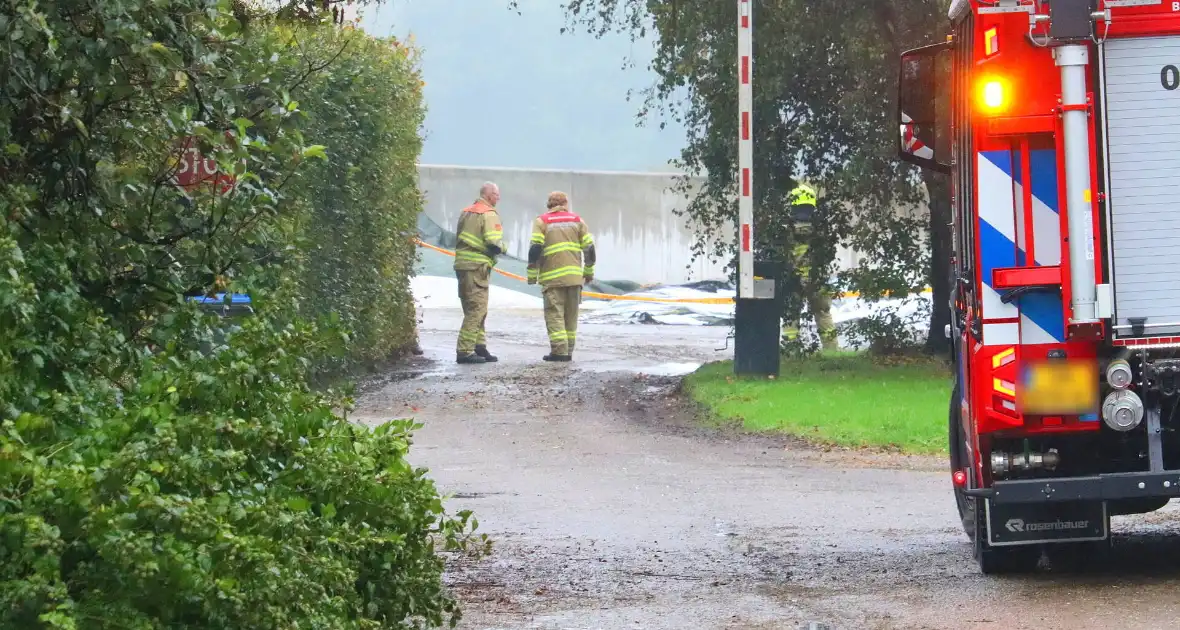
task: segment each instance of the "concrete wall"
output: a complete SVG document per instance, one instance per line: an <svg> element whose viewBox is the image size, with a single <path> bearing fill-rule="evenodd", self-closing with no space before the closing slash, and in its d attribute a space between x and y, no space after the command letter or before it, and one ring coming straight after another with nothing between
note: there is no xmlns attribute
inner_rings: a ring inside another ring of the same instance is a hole
<svg viewBox="0 0 1180 630"><path fill-rule="evenodd" d="M582 172L420 165L420 187L426 196L425 212L431 220L452 231L462 209L474 201L483 182L492 181L500 185L501 197L498 208L504 223L505 241L511 256L526 259L532 222L544 209L550 191L560 190L570 194L571 210L583 217L595 237L598 254L596 276L603 280L628 280L646 284L725 279L724 264L705 260L693 261L691 249L696 237L673 212L687 206L688 198L673 191L679 176L665 173Z"/></svg>
<svg viewBox="0 0 1180 630"><path fill-rule="evenodd" d="M570 194L572 210L585 219L595 237L598 249L597 277L603 280L628 280L644 284L677 284L693 281L726 279L724 263L703 258L694 261L692 249L696 236L673 211L687 207L689 196L675 192L681 176L670 173L599 172L419 165L420 185L426 196L425 215L443 228L453 232L460 211L475 200L482 182L493 181L499 185L502 197L498 208L504 222L505 241L513 258L526 259L532 221L543 212L549 191L560 190ZM841 247L837 259L837 266L843 270L857 265L862 257L855 252Z"/></svg>

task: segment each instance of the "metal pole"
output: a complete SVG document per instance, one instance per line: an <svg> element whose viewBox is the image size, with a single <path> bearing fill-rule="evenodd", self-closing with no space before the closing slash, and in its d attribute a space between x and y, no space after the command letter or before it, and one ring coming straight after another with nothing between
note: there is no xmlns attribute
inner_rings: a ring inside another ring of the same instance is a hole
<svg viewBox="0 0 1180 630"><path fill-rule="evenodd" d="M1062 97L1068 230L1071 290L1073 315L1071 323L1097 323L1096 308L1095 252L1094 247L1089 130L1089 112L1086 83L1089 50L1086 45L1070 44L1054 49L1056 64L1060 69Z"/></svg>
<svg viewBox="0 0 1180 630"><path fill-rule="evenodd" d="M752 97L753 53L752 42L753 20L753 0L737 0L738 22L738 172L739 200L738 243L739 252L738 263L739 282L737 299L735 303L735 331L734 370L737 375L777 376L780 369L779 347L781 335L781 305L775 299L775 278L755 279L754 242L753 128Z"/></svg>
<svg viewBox="0 0 1180 630"><path fill-rule="evenodd" d="M753 21L751 0L738 0L738 106L739 116L738 173L739 189L739 277L738 298L754 298L753 217L753 205L752 76L752 31Z"/></svg>

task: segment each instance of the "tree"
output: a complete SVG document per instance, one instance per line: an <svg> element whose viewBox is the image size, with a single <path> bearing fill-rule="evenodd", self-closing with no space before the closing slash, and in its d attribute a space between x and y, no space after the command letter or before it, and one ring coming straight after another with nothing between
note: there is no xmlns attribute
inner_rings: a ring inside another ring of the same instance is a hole
<svg viewBox="0 0 1180 630"><path fill-rule="evenodd" d="M841 276L839 286L872 297L913 294L929 284L935 292L926 348L933 353L946 350L942 329L948 315L949 286L946 275L949 210L945 183L935 176L921 175L895 158L897 131L895 112L897 61L901 50L935 40L946 18L947 0L873 0L851 7L843 0L754 0L754 93L756 228L760 248L775 252L791 246L794 231L786 211L786 195L802 178L817 184L831 213L829 250L834 250L837 238L868 255L861 267ZM732 239L715 239L736 220L737 105L736 100L736 2L688 2L684 0L567 0L571 28L584 28L598 37L616 28L642 38L652 29L658 37L658 51L651 66L659 78L647 94L640 116L674 117L689 129L688 144L677 164L690 173L705 175L706 183L684 212L698 228L697 254L733 260ZM798 277L787 277L786 317L793 317L802 308L797 297ZM930 213L898 212L898 208L921 207L928 197Z"/></svg>

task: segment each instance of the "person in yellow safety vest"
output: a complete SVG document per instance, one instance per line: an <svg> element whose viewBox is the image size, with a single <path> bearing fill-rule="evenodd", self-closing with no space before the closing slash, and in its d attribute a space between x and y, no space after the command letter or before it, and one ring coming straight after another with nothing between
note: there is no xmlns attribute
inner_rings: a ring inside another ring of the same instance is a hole
<svg viewBox="0 0 1180 630"><path fill-rule="evenodd" d="M498 256L504 251L501 219L495 209L501 194L495 183L487 182L481 187L478 199L460 214L456 231L457 241L454 269L458 280L458 291L464 315L457 342L457 362L461 364L475 364L498 361L497 357L490 354L486 345L486 320L488 308L490 274Z"/></svg>
<svg viewBox="0 0 1180 630"><path fill-rule="evenodd" d="M593 281L596 252L593 238L584 220L569 210L569 200L566 194L560 191L549 194L546 213L534 220L528 259L527 278L530 285L540 283L544 302L545 321L552 351L542 359L553 362L566 362L571 360L576 341L578 315L583 284Z"/></svg>
<svg viewBox="0 0 1180 630"><path fill-rule="evenodd" d="M826 352L838 349L838 339L831 313L831 298L827 292L827 277L812 277L812 264L820 261L814 261L810 241L815 237L815 223L819 218L816 190L807 184L800 184L788 194L788 199L796 227L796 237L791 259L801 278L804 296L809 311L815 319L822 346ZM798 322L787 325L783 334L792 341L798 337ZM826 263L816 265L818 273L826 267Z"/></svg>

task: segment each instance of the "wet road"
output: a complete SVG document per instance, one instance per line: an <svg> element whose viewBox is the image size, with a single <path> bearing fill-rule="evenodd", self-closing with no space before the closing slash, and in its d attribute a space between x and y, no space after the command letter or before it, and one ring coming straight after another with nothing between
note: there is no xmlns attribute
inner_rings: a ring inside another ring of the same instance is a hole
<svg viewBox="0 0 1180 630"><path fill-rule="evenodd" d="M795 629L816 621L831 629L1162 629L1180 626L1180 518L1173 506L1149 516L1115 518L1116 542L1111 561L1085 572L1065 573L1048 568L1033 576L997 578L979 576L956 516L942 460L810 450L786 440L698 429L675 390L677 373L732 353L719 351L728 329L649 326L586 326L578 331L583 350L571 365L548 365L538 360L547 350L539 313L493 313L488 323L499 364L455 367L452 350L460 316L452 311L425 311L421 333L426 357L391 374L361 398L355 419L366 422L413 415L425 423L411 453L453 498L452 509L471 508L495 542L495 553L485 560L456 562L447 579L465 601L464 629Z"/></svg>

